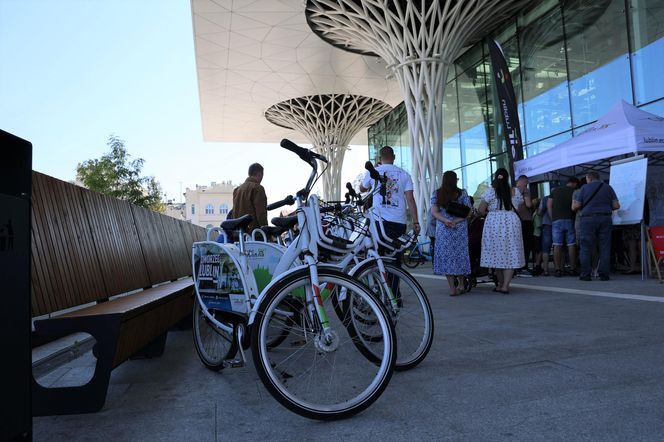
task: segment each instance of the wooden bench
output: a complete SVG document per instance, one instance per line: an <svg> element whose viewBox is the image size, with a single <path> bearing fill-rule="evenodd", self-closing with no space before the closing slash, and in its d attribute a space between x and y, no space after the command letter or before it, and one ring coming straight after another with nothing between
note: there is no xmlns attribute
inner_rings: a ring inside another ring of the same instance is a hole
<svg viewBox="0 0 664 442"><path fill-rule="evenodd" d="M96 340L92 353L97 359L94 375L87 384L80 386L46 388L33 379L33 416L96 412L104 406L111 370L134 355L158 356L164 351L167 330L191 313L193 305L193 283L191 277L191 243L206 238L203 228L108 197L33 171L31 308L34 321L33 342L80 332L89 333Z"/></svg>

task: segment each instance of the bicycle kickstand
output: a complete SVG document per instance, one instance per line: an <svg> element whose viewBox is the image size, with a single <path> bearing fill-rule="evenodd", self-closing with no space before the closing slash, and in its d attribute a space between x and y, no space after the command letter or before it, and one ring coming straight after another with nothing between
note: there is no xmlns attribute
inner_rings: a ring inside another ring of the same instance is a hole
<svg viewBox="0 0 664 442"><path fill-rule="evenodd" d="M244 336L245 332L245 325L241 323L236 325L237 331L235 334L236 344L238 348L238 356L233 359L229 359L224 361L224 368L239 368L244 367L246 362L246 358L243 343Z"/></svg>

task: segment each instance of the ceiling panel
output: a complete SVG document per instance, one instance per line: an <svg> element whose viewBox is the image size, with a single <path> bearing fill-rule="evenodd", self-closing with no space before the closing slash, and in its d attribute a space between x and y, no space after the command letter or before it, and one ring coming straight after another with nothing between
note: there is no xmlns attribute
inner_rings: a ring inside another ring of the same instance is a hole
<svg viewBox="0 0 664 442"><path fill-rule="evenodd" d="M403 100L395 80L387 80L383 61L343 51L333 47L313 34L306 22L302 0L191 0L201 114L204 140L228 142L277 142L285 136L300 142L309 142L304 136L277 126L267 121L264 116L265 110L279 102L307 95L328 94L354 94L378 99L394 106ZM366 131L361 131L351 142L358 144L366 144Z"/></svg>

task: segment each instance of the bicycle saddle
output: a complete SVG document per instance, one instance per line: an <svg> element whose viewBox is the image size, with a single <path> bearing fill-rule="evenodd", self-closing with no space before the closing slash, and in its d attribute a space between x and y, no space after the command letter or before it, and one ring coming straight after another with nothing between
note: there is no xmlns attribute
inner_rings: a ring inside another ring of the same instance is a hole
<svg viewBox="0 0 664 442"><path fill-rule="evenodd" d="M288 228L286 228L275 226L269 226L265 225L267 226L261 226L260 229L262 231L268 236L278 236L287 231L288 231Z"/></svg>
<svg viewBox="0 0 664 442"><path fill-rule="evenodd" d="M246 230L246 227L253 221L253 217L247 214L239 218L234 219L226 220L221 223L221 228L225 230L232 231L241 229Z"/></svg>
<svg viewBox="0 0 664 442"><path fill-rule="evenodd" d="M297 219L297 215L293 215L295 216L283 217L278 217L272 218L271 223L278 227L279 227L283 228L287 230L297 225L298 220Z"/></svg>

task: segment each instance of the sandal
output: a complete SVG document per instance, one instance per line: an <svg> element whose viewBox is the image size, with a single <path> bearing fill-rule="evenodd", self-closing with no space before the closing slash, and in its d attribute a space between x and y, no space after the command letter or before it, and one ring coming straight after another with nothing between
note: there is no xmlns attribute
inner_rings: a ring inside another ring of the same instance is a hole
<svg viewBox="0 0 664 442"><path fill-rule="evenodd" d="M471 292L472 286L469 278L464 278L463 291L465 293Z"/></svg>

